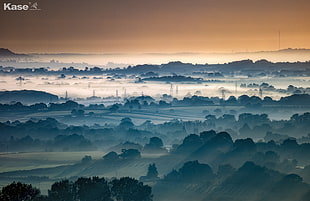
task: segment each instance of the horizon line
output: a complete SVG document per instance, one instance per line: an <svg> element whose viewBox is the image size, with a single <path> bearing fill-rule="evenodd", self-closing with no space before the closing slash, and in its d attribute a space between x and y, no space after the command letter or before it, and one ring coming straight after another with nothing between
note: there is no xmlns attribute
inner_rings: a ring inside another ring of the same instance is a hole
<svg viewBox="0 0 310 201"><path fill-rule="evenodd" d="M188 52L184 51L178 52L104 52L99 52L95 53L91 52L90 53L68 52L18 52L13 51L9 48L0 48L1 49L5 49L11 51L16 54L40 55L203 55L210 54L208 55L219 54L223 54L221 55L230 54L242 54L263 53L272 53L288 51L310 51L310 49L306 48L287 48L275 50L268 50L248 51L237 51L227 52L229 51L209 52L198 51Z"/></svg>

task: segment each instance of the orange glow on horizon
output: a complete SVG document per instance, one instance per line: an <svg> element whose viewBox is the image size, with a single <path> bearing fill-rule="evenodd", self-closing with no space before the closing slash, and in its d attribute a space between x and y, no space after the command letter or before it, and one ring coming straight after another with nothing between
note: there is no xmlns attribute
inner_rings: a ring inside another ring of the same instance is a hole
<svg viewBox="0 0 310 201"><path fill-rule="evenodd" d="M138 53L155 52L164 53L187 52L246 52L278 50L278 31L281 30L281 49L290 48L310 48L310 2L305 0L284 0L280 1L274 0L251 1L247 0L223 0L219 1L209 0L181 0L151 1L137 0L125 1L95 0L90 3L81 0L55 1L42 1L37 1L43 10L36 12L1 12L0 23L2 28L0 34L0 46L19 52L55 53L59 52L72 53Z"/></svg>

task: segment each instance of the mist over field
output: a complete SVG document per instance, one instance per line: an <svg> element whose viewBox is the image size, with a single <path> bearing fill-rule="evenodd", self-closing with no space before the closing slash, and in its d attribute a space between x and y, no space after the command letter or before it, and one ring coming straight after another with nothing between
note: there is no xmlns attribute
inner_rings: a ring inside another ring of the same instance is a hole
<svg viewBox="0 0 310 201"><path fill-rule="evenodd" d="M109 67L105 65L91 66L77 60L69 65L69 60L43 62L39 61L23 60L25 56L6 51L16 61L12 61L7 56L0 64L0 172L1 200L14 200L16 196L23 196L29 200L131 200L140 201L193 200L197 201L214 200L247 200L255 201L268 200L307 201L310 197L310 86L310 61L286 62L274 62L263 59L255 60L245 59L219 64L199 64L168 60L164 63L126 65L130 60ZM11 189L20 189L13 193ZM84 57L77 55L82 61ZM43 58L48 55L39 55Z"/></svg>

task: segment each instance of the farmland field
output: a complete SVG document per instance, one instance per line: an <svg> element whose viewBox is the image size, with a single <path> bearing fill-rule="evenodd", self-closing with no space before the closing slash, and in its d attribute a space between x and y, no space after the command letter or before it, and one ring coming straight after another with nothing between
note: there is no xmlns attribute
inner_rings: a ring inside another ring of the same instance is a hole
<svg viewBox="0 0 310 201"><path fill-rule="evenodd" d="M64 165L68 165L73 164L78 162L86 155L90 155L94 159L98 159L102 157L106 153L98 151L90 151L86 152L36 152L14 153L0 153L0 168L1 172L4 172L20 170L28 170L36 168L43 168L54 167Z"/></svg>

